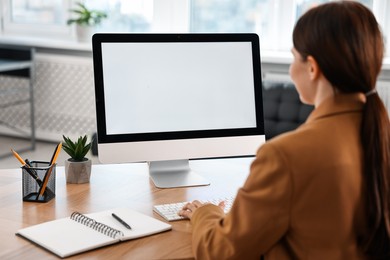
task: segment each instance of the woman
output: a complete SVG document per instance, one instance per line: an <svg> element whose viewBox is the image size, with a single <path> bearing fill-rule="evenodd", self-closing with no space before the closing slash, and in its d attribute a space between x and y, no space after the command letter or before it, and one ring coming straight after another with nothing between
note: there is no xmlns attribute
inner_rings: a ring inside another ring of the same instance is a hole
<svg viewBox="0 0 390 260"><path fill-rule="evenodd" d="M375 89L376 80L381 69L384 49L383 39L376 20L370 10L359 3L350 1L326 3L310 10L299 19L294 29L293 36L294 47L292 51L294 60L290 68L290 75L304 103L316 106L305 123L296 130L272 139L259 149L246 182L238 192L231 210L225 217L222 210L223 205L201 204L198 200L187 204L179 214L190 218L193 226L193 250L197 259L258 259L263 255L268 259L389 259L390 231L389 187L390 183L390 123L386 110Z"/></svg>

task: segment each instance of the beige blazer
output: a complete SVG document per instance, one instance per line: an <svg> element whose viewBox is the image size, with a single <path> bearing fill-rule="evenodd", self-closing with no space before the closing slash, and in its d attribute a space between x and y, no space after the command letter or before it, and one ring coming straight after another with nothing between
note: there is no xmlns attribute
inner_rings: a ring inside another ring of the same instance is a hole
<svg viewBox="0 0 390 260"><path fill-rule="evenodd" d="M365 227L363 198L362 161L363 156L360 138L360 129L364 97L360 94L348 94L330 98L326 100L312 112L306 122L296 130L279 136L264 144L258 151L247 180L242 188L238 191L236 199L229 214L225 216L220 208L211 204L200 208L195 212L191 221L193 225L193 250L197 259L260 259L262 254L267 259L281 260L286 259L327 259L364 259L361 251L356 244Z"/></svg>

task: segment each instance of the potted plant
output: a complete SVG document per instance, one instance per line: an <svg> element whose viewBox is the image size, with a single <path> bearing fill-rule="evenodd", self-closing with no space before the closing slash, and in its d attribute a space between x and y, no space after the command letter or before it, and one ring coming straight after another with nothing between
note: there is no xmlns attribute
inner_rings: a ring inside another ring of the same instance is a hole
<svg viewBox="0 0 390 260"><path fill-rule="evenodd" d="M91 148L92 142L87 143L87 135L81 136L74 142L69 138L63 135L63 139L64 141L62 145L62 149L71 157L65 161L65 171L67 183L88 183L90 179L92 161L85 157Z"/></svg>
<svg viewBox="0 0 390 260"><path fill-rule="evenodd" d="M103 19L107 18L107 14L105 12L101 11L88 9L82 2L76 2L76 8L70 10L75 16L75 17L67 20L67 25L76 24L76 33L79 41L83 42L87 42L91 40L92 30L93 27L101 23Z"/></svg>

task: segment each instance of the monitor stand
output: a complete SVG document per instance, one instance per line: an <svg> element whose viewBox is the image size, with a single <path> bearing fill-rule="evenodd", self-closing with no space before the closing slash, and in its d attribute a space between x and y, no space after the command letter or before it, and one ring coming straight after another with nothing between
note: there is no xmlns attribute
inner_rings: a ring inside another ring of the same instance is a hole
<svg viewBox="0 0 390 260"><path fill-rule="evenodd" d="M208 185L211 183L199 175L191 171L188 160L172 160L170 161L157 161L149 162L149 172L150 176L156 187L161 188L173 188L180 187L199 186Z"/></svg>

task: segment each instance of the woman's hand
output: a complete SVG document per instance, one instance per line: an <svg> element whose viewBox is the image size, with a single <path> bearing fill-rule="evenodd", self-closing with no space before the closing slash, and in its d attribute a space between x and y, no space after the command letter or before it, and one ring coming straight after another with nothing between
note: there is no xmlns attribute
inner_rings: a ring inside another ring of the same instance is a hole
<svg viewBox="0 0 390 260"><path fill-rule="evenodd" d="M207 204L211 204L209 203L203 203L197 200L195 200L195 201L187 203L182 209L179 213L178 212L179 216L185 217L189 219L191 219L195 211L199 208ZM226 202L222 201L217 205L223 210L225 207L225 203Z"/></svg>

